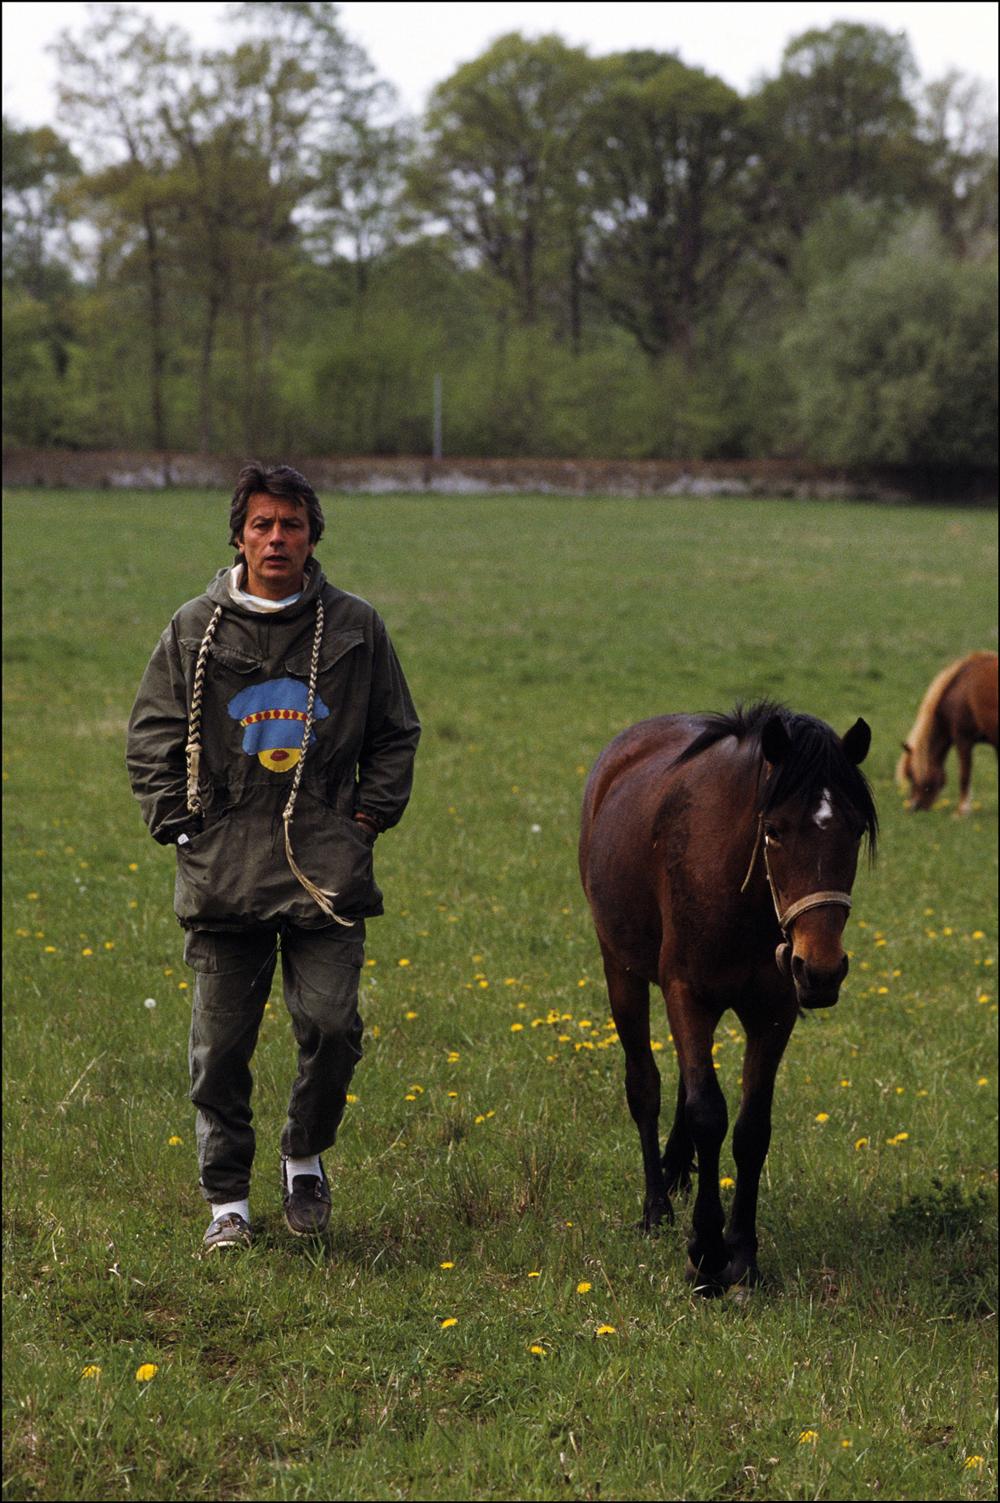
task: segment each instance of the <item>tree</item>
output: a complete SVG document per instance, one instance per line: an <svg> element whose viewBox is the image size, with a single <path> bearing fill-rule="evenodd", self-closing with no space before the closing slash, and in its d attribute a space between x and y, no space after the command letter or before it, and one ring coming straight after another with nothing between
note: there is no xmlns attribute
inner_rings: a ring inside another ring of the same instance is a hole
<svg viewBox="0 0 1000 1503"><path fill-rule="evenodd" d="M573 274L577 241L577 156L597 74L584 49L570 47L554 35L529 42L515 32L499 39L478 58L464 65L434 90L426 117L424 152L410 179L416 200L433 216L444 221L474 262L485 264L505 291L518 321L529 326L539 319L544 294L543 265L557 255Z"/></svg>
<svg viewBox="0 0 1000 1503"><path fill-rule="evenodd" d="M768 217L774 221L774 251L780 258L790 252L777 233L781 230L796 243L825 203L848 193L864 199L882 199L901 207L913 202L921 192L926 160L916 136L916 111L910 97L917 74L907 38L876 25L838 21L826 29L811 29L787 43L778 77L764 83L749 102L749 117L757 134L761 185L769 200Z"/></svg>
<svg viewBox="0 0 1000 1503"><path fill-rule="evenodd" d="M995 251L998 224L997 215L998 159L996 109L981 81L965 78L953 70L940 79L928 84L922 94L919 133L929 153L929 196L946 240L961 255L974 255Z"/></svg>
<svg viewBox="0 0 1000 1503"><path fill-rule="evenodd" d="M924 217L911 222L886 251L851 263L841 275L816 285L783 345L796 390L799 439L812 458L844 464L994 464L996 452L997 351L995 275L989 264L950 260L934 226Z"/></svg>
<svg viewBox="0 0 1000 1503"><path fill-rule="evenodd" d="M588 127L587 163L595 228L589 264L593 285L613 320L630 332L654 361L676 348L692 368L699 324L750 247L755 209L748 169L750 146L739 95L725 83L664 53L634 52L609 57L603 64L604 87Z"/></svg>
<svg viewBox="0 0 1000 1503"><path fill-rule="evenodd" d="M166 82L190 67L191 56L183 35L174 28L158 29L148 16L128 7L113 4L92 8L87 28L77 37L64 30L53 46L60 68L59 109L72 138L80 143L82 153L98 166L81 185L81 190L106 207L125 253L133 243L141 256L147 303L151 439L157 449L168 447L164 387L168 348L166 294L165 215L172 199L163 177L170 163L170 147L160 114Z"/></svg>

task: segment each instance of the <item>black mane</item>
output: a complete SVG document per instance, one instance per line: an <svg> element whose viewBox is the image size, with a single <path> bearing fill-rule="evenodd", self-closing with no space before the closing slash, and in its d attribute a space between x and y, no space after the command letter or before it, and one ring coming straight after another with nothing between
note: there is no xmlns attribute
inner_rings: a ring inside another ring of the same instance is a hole
<svg viewBox="0 0 1000 1503"><path fill-rule="evenodd" d="M878 818L872 790L865 776L842 750L839 738L827 723L809 715L792 712L786 705L762 699L745 707L738 703L730 714L710 713L698 717L705 725L693 742L677 757L673 766L681 766L730 735L740 741L752 738L759 739L767 720L779 716L791 741L791 753L775 766L773 777L758 783L756 810L762 816L792 798L819 796L823 788L840 795L850 808L868 841L870 858L874 859L877 844Z"/></svg>

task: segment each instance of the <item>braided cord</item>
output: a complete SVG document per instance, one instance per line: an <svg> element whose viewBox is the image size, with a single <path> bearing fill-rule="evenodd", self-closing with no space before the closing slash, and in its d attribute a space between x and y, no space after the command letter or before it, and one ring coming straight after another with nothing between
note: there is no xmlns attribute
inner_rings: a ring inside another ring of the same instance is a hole
<svg viewBox="0 0 1000 1503"><path fill-rule="evenodd" d="M291 842L290 829L314 721L314 708L320 649L324 630L324 609L321 601L317 601L315 630L310 665L306 713L301 753L295 768L292 787L283 814L286 857L293 874L322 910L339 925L352 928L354 922L340 917L335 911L330 900L337 896L336 891L321 889L300 869L295 860Z"/></svg>
<svg viewBox="0 0 1000 1503"><path fill-rule="evenodd" d="M185 749L187 778L186 783L187 808L191 815L200 815L202 811L199 783L201 748L200 731L203 688L209 649L222 613L222 606L217 606L210 620L201 642L196 663L190 708L188 718L188 734Z"/></svg>

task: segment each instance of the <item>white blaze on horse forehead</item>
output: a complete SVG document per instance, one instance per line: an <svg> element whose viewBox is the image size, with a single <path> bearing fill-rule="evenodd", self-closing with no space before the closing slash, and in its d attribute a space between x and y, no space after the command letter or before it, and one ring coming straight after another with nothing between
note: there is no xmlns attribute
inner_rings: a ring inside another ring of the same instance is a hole
<svg viewBox="0 0 1000 1503"><path fill-rule="evenodd" d="M820 801L813 815L814 823L821 829L825 828L833 818L834 813L829 789L823 788Z"/></svg>

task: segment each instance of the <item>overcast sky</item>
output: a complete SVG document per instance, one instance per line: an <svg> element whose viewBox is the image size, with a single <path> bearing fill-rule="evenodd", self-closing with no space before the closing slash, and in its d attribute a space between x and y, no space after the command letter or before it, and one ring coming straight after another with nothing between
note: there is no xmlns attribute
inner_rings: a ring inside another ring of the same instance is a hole
<svg viewBox="0 0 1000 1503"><path fill-rule="evenodd" d="M762 76L777 71L785 41L806 29L844 19L874 22L908 35L922 78L931 81L953 68L997 86L997 6L993 0L975 0L833 3L781 0L774 3L696 3L631 3L627 0L511 0L507 3L364 0L344 0L339 9L344 30L366 49L379 74L397 86L404 109L421 112L430 89L504 32L518 30L531 37L553 32L596 55L635 46L677 51L686 63L706 68L743 92ZM3 110L21 124L40 124L54 120L55 67L44 46L63 28L79 29L86 17L86 4L7 0L3 5ZM203 47L223 45L230 39L220 21L225 7L210 0L162 0L136 7L182 27Z"/></svg>

